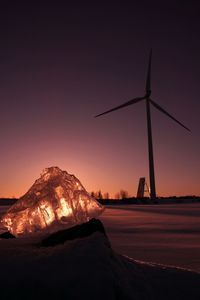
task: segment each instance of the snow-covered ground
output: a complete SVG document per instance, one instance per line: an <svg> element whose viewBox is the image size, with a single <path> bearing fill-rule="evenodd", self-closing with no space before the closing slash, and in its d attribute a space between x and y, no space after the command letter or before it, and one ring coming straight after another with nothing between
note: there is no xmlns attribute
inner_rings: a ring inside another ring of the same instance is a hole
<svg viewBox="0 0 200 300"><path fill-rule="evenodd" d="M199 223L200 205L196 204L188 205L144 206L123 206L107 208L101 217L105 227L111 243L111 248L109 242L102 233L97 232L85 238L67 241L63 244L46 248L38 246L38 237L12 239L8 240L0 240L0 286L2 299L72 299L145 300L200 299L200 275L192 272L187 272L178 268L173 268L151 263L145 263L137 260L149 261L167 265L174 265L200 271L200 248L199 235L200 227ZM116 253L116 252L126 255L125 257ZM1 212L6 209L1 206ZM127 255L133 259L126 258Z"/></svg>
<svg viewBox="0 0 200 300"><path fill-rule="evenodd" d="M200 204L194 203L195 204L153 205L136 205L114 206L107 206L104 212L100 218L104 225L113 248L119 253L133 258L139 260L182 267L187 269L191 269L200 272ZM0 206L0 214L5 211L10 207Z"/></svg>
<svg viewBox="0 0 200 300"><path fill-rule="evenodd" d="M197 203L193 204L156 205L137 205L115 206L106 207L106 210L100 218L104 224L113 248L119 253L126 255L135 259L145 261L182 267L187 269L191 269L200 272L200 204Z"/></svg>

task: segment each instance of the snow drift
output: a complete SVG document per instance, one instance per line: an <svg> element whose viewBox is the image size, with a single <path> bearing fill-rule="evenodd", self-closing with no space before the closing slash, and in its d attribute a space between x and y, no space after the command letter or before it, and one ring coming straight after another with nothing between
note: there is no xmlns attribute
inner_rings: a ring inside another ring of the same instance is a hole
<svg viewBox="0 0 200 300"><path fill-rule="evenodd" d="M94 232L88 236L75 239L53 247L38 247L38 237L5 240L1 240L0 283L1 295L2 299L65 299L112 300L116 299L125 300L147 300L200 299L200 275L196 273L178 269L135 261L129 258L120 255L114 252L105 234L101 232Z"/></svg>
<svg viewBox="0 0 200 300"><path fill-rule="evenodd" d="M25 236L33 233L47 231L49 232L56 231L62 228L68 228L78 224L83 223L101 214L103 210L103 206L98 203L94 198L89 195L79 180L73 175L68 174L66 171L63 171L57 167L51 167L45 169L38 180L36 181L26 194L19 199L8 211L1 219L1 226L6 227L14 236Z"/></svg>

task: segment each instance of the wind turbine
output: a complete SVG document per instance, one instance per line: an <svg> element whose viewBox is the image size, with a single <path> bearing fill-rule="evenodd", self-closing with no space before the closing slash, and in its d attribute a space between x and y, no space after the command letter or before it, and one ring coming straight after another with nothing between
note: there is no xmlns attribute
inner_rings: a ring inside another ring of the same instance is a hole
<svg viewBox="0 0 200 300"><path fill-rule="evenodd" d="M157 109L163 113L176 122L181 126L187 130L190 131L190 129L188 128L176 119L159 105L154 101L150 98L151 94L151 65L152 55L152 51L151 49L149 56L148 68L147 72L146 83L145 94L144 96L135 98L124 103L109 110L95 116L96 117L98 117L111 112L144 100L146 101L146 109L147 125L148 141L148 145L149 167L150 189L150 197L152 201L155 201L156 197L156 189L155 180L154 165L153 148L152 135L151 118L151 114L150 105L154 106Z"/></svg>

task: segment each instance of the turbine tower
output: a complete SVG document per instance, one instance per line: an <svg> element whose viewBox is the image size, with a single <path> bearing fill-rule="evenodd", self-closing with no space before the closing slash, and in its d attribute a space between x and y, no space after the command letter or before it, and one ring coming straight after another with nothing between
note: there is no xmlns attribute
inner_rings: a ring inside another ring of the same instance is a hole
<svg viewBox="0 0 200 300"><path fill-rule="evenodd" d="M148 68L147 73L146 82L145 95L142 97L138 97L128 101L122 104L102 113L95 116L96 117L98 117L111 112L144 100L146 101L146 105L147 127L148 145L149 167L150 191L150 197L153 203L156 199L156 191L155 178L154 167L153 146L152 136L151 119L151 114L150 105L154 106L157 109L166 115L187 130L190 131L190 129L188 128L176 119L159 105L154 101L150 98L151 94L151 65L152 55L152 51L151 49L149 56Z"/></svg>

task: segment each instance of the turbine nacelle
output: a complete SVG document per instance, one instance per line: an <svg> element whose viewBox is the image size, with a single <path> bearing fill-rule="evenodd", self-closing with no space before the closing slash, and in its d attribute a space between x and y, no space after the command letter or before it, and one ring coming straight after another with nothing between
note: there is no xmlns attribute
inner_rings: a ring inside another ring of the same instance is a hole
<svg viewBox="0 0 200 300"><path fill-rule="evenodd" d="M146 93L144 97L147 99L150 98L151 92L151 90L147 90L149 91L146 91Z"/></svg>

